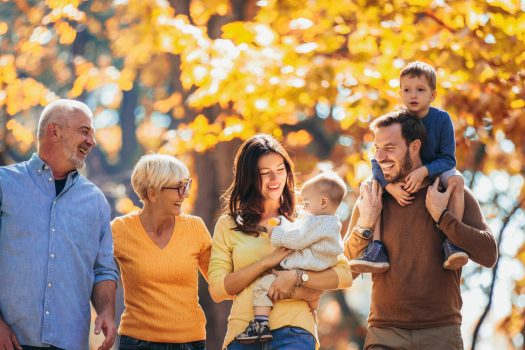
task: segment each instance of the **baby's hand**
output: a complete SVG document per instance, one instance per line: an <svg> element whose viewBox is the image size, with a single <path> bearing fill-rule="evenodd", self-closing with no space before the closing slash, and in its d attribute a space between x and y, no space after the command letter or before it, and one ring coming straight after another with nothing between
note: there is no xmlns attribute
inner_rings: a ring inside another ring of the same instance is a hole
<svg viewBox="0 0 525 350"><path fill-rule="evenodd" d="M425 166L421 166L410 173L408 175L405 179L405 183L404 190L410 193L414 193L418 191L419 191L420 188L423 181L428 175L428 171L426 167Z"/></svg>
<svg viewBox="0 0 525 350"><path fill-rule="evenodd" d="M399 182L397 183L389 183L385 188L396 200L401 206L405 206L411 204L414 199L414 197L408 192L404 190L404 184L403 182Z"/></svg>

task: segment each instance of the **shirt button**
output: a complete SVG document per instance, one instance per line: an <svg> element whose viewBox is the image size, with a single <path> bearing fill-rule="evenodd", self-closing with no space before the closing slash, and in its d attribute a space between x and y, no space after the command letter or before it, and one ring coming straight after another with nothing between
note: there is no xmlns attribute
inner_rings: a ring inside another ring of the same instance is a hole
<svg viewBox="0 0 525 350"><path fill-rule="evenodd" d="M45 170L48 170L48 166L46 164L44 167Z"/></svg>
<svg viewBox="0 0 525 350"><path fill-rule="evenodd" d="M53 253L51 253L50 256L50 258L55 258L55 254Z"/></svg>
<svg viewBox="0 0 525 350"><path fill-rule="evenodd" d="M37 172L40 176L42 172L42 170L40 169L38 169Z"/></svg>
<svg viewBox="0 0 525 350"><path fill-rule="evenodd" d="M45 314L48 315L51 313L49 311L45 311Z"/></svg>
<svg viewBox="0 0 525 350"><path fill-rule="evenodd" d="M47 285L49 289L50 288L52 287L52 283L48 283Z"/></svg>
<svg viewBox="0 0 525 350"><path fill-rule="evenodd" d="M53 232L55 232L55 229L53 228L50 230Z"/></svg>
<svg viewBox="0 0 525 350"><path fill-rule="evenodd" d="M52 204L55 205L56 204L56 200L54 200Z"/></svg>
<svg viewBox="0 0 525 350"><path fill-rule="evenodd" d="M49 179L48 177L48 181L51 182L52 180L51 176Z"/></svg>

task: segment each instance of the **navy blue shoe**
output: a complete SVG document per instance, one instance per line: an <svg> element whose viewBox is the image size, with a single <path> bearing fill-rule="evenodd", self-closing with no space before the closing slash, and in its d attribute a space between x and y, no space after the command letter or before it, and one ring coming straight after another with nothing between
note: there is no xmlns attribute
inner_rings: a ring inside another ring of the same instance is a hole
<svg viewBox="0 0 525 350"><path fill-rule="evenodd" d="M249 324L245 331L238 335L234 338L240 343L243 344L247 344L268 342L272 340L272 335L269 327L268 322L259 322L255 320L249 322Z"/></svg>
<svg viewBox="0 0 525 350"><path fill-rule="evenodd" d="M365 250L360 258L353 259L349 261L349 266L352 272L361 273L382 273L386 271L390 268L390 264L388 260L386 249L382 243L382 242L378 240L374 240L369 243Z"/></svg>
<svg viewBox="0 0 525 350"><path fill-rule="evenodd" d="M449 270L456 270L462 267L468 263L469 257L467 253L462 249L458 247L452 243L447 239L443 243L442 248L444 259L443 268Z"/></svg>

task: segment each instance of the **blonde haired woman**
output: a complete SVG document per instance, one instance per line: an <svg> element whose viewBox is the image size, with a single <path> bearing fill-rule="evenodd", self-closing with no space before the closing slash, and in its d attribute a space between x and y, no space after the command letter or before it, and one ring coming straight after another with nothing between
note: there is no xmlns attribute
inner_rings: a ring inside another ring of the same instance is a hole
<svg viewBox="0 0 525 350"><path fill-rule="evenodd" d="M134 190L144 204L142 210L114 219L112 223L115 251L115 258L120 268L124 291L124 303L126 308L122 316L119 331L121 338L119 348L123 350L130 349L205 349L205 316L198 302L198 269L207 280L211 243L211 237L202 220L198 217L182 214L181 207L184 201L188 197L192 182L187 167L173 156L154 154L142 156L136 165L132 174L131 181Z"/></svg>

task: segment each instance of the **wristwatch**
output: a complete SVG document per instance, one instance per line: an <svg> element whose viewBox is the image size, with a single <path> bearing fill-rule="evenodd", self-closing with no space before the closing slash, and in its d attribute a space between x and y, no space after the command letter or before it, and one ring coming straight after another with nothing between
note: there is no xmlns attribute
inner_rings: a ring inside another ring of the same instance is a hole
<svg viewBox="0 0 525 350"><path fill-rule="evenodd" d="M296 269L297 279L296 283L296 287L300 287L309 280L309 276L307 272L301 269L297 268Z"/></svg>
<svg viewBox="0 0 525 350"><path fill-rule="evenodd" d="M356 225L354 228L355 231L361 236L366 239L368 239L372 238L373 234L373 229L361 227L360 225Z"/></svg>

